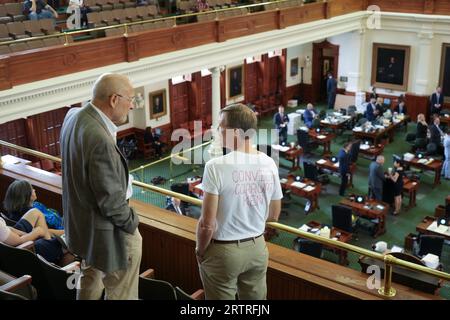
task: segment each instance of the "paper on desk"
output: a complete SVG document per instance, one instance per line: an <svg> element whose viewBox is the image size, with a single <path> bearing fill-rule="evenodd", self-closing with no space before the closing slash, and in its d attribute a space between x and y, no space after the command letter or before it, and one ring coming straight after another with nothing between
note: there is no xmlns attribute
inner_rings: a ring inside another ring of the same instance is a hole
<svg viewBox="0 0 450 320"><path fill-rule="evenodd" d="M299 229L299 230L307 232L309 231L310 227L309 227L305 224L303 224Z"/></svg>
<svg viewBox="0 0 450 320"><path fill-rule="evenodd" d="M383 210L384 208L385 207L381 205L377 205L376 208L379 210Z"/></svg>
<svg viewBox="0 0 450 320"><path fill-rule="evenodd" d="M287 183L288 181L289 180L285 178L281 178L283 179L280 179L280 183Z"/></svg>
<svg viewBox="0 0 450 320"><path fill-rule="evenodd" d="M391 252L395 253L396 252L402 252L404 251L403 248L399 247L400 246L393 245L392 249L391 247Z"/></svg>
<svg viewBox="0 0 450 320"><path fill-rule="evenodd" d="M446 234L449 228L448 227L444 225L440 225L439 228L438 226L436 232L445 234L445 232Z"/></svg>
<svg viewBox="0 0 450 320"><path fill-rule="evenodd" d="M303 189L308 192L315 190L315 187L309 186L308 186Z"/></svg>
<svg viewBox="0 0 450 320"><path fill-rule="evenodd" d="M318 162L316 163L321 164L325 164L326 162L326 160L322 159L316 161Z"/></svg>
<svg viewBox="0 0 450 320"><path fill-rule="evenodd" d="M337 162L335 163L334 164L335 167L339 167L339 162Z"/></svg>
<svg viewBox="0 0 450 320"><path fill-rule="evenodd" d="M327 137L324 135L318 135L317 138L320 139L324 139Z"/></svg>
<svg viewBox="0 0 450 320"><path fill-rule="evenodd" d="M306 185L304 183L297 181L295 183L294 181L291 185L298 188L304 188Z"/></svg>
<svg viewBox="0 0 450 320"><path fill-rule="evenodd" d="M362 127L354 127L353 130L355 132L362 132L363 131Z"/></svg>
<svg viewBox="0 0 450 320"><path fill-rule="evenodd" d="M202 183L201 183L197 185L193 188L196 188L203 191L203 188Z"/></svg>
<svg viewBox="0 0 450 320"><path fill-rule="evenodd" d="M361 150L366 150L370 149L370 145L366 144L361 144L360 147Z"/></svg>
<svg viewBox="0 0 450 320"><path fill-rule="evenodd" d="M427 228L427 230L434 231L436 231L437 227L437 221L435 221L431 223Z"/></svg>

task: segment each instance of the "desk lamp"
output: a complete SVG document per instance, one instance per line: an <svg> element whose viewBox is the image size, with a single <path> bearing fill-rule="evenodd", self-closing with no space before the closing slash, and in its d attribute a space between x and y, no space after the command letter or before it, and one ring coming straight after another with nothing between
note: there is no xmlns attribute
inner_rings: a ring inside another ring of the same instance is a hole
<svg viewBox="0 0 450 320"><path fill-rule="evenodd" d="M300 176L296 176L295 180L297 181L301 181L301 177Z"/></svg>
<svg viewBox="0 0 450 320"><path fill-rule="evenodd" d="M357 196L356 198L356 202L359 203L363 203L364 201L364 197L362 196Z"/></svg>
<svg viewBox="0 0 450 320"><path fill-rule="evenodd" d="M320 128L316 128L316 132L319 133L320 133L321 129Z"/></svg>
<svg viewBox="0 0 450 320"><path fill-rule="evenodd" d="M337 163L338 162L337 158L333 156L332 158L331 156L331 160L333 163Z"/></svg>

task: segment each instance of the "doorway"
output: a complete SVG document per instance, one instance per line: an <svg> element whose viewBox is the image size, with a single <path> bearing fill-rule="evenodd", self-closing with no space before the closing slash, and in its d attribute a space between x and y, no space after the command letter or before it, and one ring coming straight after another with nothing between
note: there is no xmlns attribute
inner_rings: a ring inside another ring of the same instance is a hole
<svg viewBox="0 0 450 320"><path fill-rule="evenodd" d="M312 85L312 90L311 94L313 102L317 103L318 102L322 103L327 101L327 89L326 91L327 75L330 71L336 79L337 78L338 72L339 45L334 45L326 40L318 44L317 42L313 44Z"/></svg>

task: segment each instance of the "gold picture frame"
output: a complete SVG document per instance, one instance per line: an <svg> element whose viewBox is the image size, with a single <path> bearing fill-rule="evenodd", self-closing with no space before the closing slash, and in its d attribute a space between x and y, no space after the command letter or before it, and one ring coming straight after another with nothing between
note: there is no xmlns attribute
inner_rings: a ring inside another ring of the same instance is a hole
<svg viewBox="0 0 450 320"><path fill-rule="evenodd" d="M298 75L299 67L299 60L298 58L294 58L290 60L290 76L293 77L297 76Z"/></svg>
<svg viewBox="0 0 450 320"><path fill-rule="evenodd" d="M373 43L372 64L371 85L378 88L382 88L401 91L408 91L408 83L410 59L410 46L395 45L389 44Z"/></svg>
<svg viewBox="0 0 450 320"><path fill-rule="evenodd" d="M227 80L228 99L236 98L237 97L244 96L245 92L245 87L244 66L242 65L238 65L240 66L235 66L227 69L227 76L228 82Z"/></svg>
<svg viewBox="0 0 450 320"><path fill-rule="evenodd" d="M166 115L167 113L166 92L165 88L164 90L159 90L154 92L150 92L149 97L150 119L154 119L159 118Z"/></svg>

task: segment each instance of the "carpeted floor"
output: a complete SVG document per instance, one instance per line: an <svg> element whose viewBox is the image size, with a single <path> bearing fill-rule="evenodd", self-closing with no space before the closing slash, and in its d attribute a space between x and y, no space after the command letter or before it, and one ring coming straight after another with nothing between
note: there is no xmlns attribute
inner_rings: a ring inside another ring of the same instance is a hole
<svg viewBox="0 0 450 320"><path fill-rule="evenodd" d="M363 230L359 231L357 238L351 241L352 244L368 249L377 241L387 241L389 249L393 245L404 246L404 239L407 234L416 233L416 225L427 215L433 215L436 205L444 203L445 197L449 194L450 186L450 181L442 179L442 184L436 188L432 188L434 173L422 173L417 198L417 206L407 211L403 210L399 216L388 215L386 224L387 232L375 239ZM334 176L330 176L331 181L322 192L319 199L320 208L306 216L304 210L306 199L293 196L293 201L287 210L289 214L280 216L279 222L294 227L299 227L312 220L331 225L331 205L338 203L341 198L338 194L340 178ZM162 186L168 189L173 182L185 182L186 178L202 174L203 166L185 165L170 165L168 160L150 167L137 170L133 175L137 180L149 183L154 176L163 176L168 180ZM406 131L398 129L395 134L394 141L385 147L384 154L386 159L385 168L392 167L392 154L401 154L410 151L410 145L405 142ZM347 191L356 194L366 194L368 186L368 168L370 161L360 156L357 162L357 169L353 179L354 188ZM165 197L152 192L144 191L135 187L134 198L163 207L165 207ZM333 141L331 148L333 155L337 154L344 142L351 138L351 131L347 130ZM273 242L291 249L295 236L281 232L278 236L273 238ZM441 260L444 266L444 271L450 272L450 246L445 243ZM273 129L272 117L266 117L259 120L259 128ZM350 268L361 270L356 254L349 253ZM445 283L439 294L446 299L450 299L450 285ZM130 160L130 169L138 168L146 162L138 159ZM330 252L324 252L323 258L337 263L337 256ZM309 160L314 161L320 159L322 151L320 146ZM283 167L290 168L290 163L282 159L279 164ZM409 123L408 132L415 132L415 123ZM288 136L288 142L296 141L296 136ZM296 109L287 109L286 113L294 112ZM326 106L316 106L317 109L322 109ZM409 199L405 199L404 203L405 207Z"/></svg>

